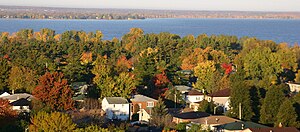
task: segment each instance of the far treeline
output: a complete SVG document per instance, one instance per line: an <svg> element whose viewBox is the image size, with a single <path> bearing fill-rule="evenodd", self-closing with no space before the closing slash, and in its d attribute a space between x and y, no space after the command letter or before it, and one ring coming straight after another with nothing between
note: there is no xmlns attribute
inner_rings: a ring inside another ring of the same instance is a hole
<svg viewBox="0 0 300 132"><path fill-rule="evenodd" d="M300 61L300 48L297 44L290 46L286 43L277 44L273 41L246 37L239 38L235 36L201 34L197 36L189 35L182 37L178 35L165 32L157 34L144 34L143 29L133 28L120 39L104 40L101 31L87 33L82 31L67 31L61 34L56 34L52 29L42 29L38 33L29 28L12 34L5 32L0 33L0 91L29 92L36 96L46 96L45 93L50 93L47 88L63 86L77 82L85 82L94 86L94 90L89 90L88 98L101 98L111 96L117 96L129 98L132 93L140 93L157 99L160 96L164 98L168 91L175 85L190 85L197 89L206 91L206 94L227 88L231 88L231 110L226 114L238 118L238 104L242 103L242 116L244 120L250 120L264 124L272 125L295 126L299 128L300 110L300 94L290 94L288 87L285 83L289 82L300 83L299 65ZM56 110L65 110L72 109L74 103L67 103L59 101L50 103L50 107ZM47 81L56 80L62 84L47 85ZM69 89L60 94L67 94L62 96L71 97ZM42 101L47 104L51 99L46 100L45 97L41 97ZM72 101L65 99L61 101Z"/></svg>

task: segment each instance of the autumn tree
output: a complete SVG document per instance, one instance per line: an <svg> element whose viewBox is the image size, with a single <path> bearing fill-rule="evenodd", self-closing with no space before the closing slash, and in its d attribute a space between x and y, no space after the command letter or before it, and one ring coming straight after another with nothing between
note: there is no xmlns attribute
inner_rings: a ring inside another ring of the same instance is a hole
<svg viewBox="0 0 300 132"><path fill-rule="evenodd" d="M285 96L282 87L278 86L273 86L269 88L267 92L261 107L260 114L260 122L264 124L274 124L276 121L276 117L279 111L280 106L283 102L285 100Z"/></svg>
<svg viewBox="0 0 300 132"><path fill-rule="evenodd" d="M136 83L133 76L128 73L124 72L122 73L118 76L115 77L115 86L113 90L110 91L114 93L113 95L119 97L130 98L130 96L135 88L136 88Z"/></svg>
<svg viewBox="0 0 300 132"><path fill-rule="evenodd" d="M194 70L195 73L194 73L197 78L197 83L196 81L195 88L198 89L203 89L208 91L209 92L215 91L213 87L212 87L214 83L213 80L216 70L215 63L212 61L205 61L207 62L202 62L197 65Z"/></svg>
<svg viewBox="0 0 300 132"><path fill-rule="evenodd" d="M116 71L119 73L123 72L127 72L128 70L128 69L132 68L132 62L128 60L127 59L125 56L121 56L117 61L116 66Z"/></svg>
<svg viewBox="0 0 300 132"><path fill-rule="evenodd" d="M76 124L73 123L71 117L70 119L69 115L58 112L49 113L43 112L39 112L31 118L31 123L29 127L29 130L33 132L48 131L57 131L73 132L76 128Z"/></svg>
<svg viewBox="0 0 300 132"><path fill-rule="evenodd" d="M9 82L9 87L13 92L13 94L15 90L18 90L31 92L35 87L37 83L36 74L36 72L35 71L28 68L27 68L20 66L13 66L11 69L8 80Z"/></svg>
<svg viewBox="0 0 300 132"><path fill-rule="evenodd" d="M293 105L293 102L289 99L285 99L285 100L281 105L278 111L278 113L276 117L277 121L276 119L275 126L277 126L281 123L282 126L283 124L283 127L299 127L299 121L297 121L297 118L298 116Z"/></svg>
<svg viewBox="0 0 300 132"><path fill-rule="evenodd" d="M73 109L74 103L72 99L73 92L68 84L67 80L64 77L62 73L57 72L51 73L47 72L47 73L39 78L39 83L37 87L33 90L33 96L47 106L48 106L53 110L68 110Z"/></svg>
<svg viewBox="0 0 300 132"><path fill-rule="evenodd" d="M0 98L0 127L1 127L10 123L17 117L17 112L14 110L13 110L11 105L9 101L10 100Z"/></svg>

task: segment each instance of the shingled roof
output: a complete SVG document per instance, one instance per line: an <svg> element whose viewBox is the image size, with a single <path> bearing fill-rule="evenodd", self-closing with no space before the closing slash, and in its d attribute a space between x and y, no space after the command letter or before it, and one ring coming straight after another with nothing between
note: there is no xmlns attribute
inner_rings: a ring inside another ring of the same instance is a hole
<svg viewBox="0 0 300 132"><path fill-rule="evenodd" d="M129 99L133 102L146 102L150 101L157 102L157 100L143 95L134 95L132 99Z"/></svg>
<svg viewBox="0 0 300 132"><path fill-rule="evenodd" d="M193 89L187 93L189 94L187 95L205 95L203 93L198 91L198 90Z"/></svg>
<svg viewBox="0 0 300 132"><path fill-rule="evenodd" d="M105 97L109 104L128 104L129 102L128 103L127 99L120 97Z"/></svg>
<svg viewBox="0 0 300 132"><path fill-rule="evenodd" d="M210 94L209 95L209 96L214 97L229 97L231 93L231 89L227 88L225 89L223 89Z"/></svg>
<svg viewBox="0 0 300 132"><path fill-rule="evenodd" d="M210 114L203 112L197 112L191 111L193 112L187 112L175 114L172 116L180 119L196 119L210 116Z"/></svg>

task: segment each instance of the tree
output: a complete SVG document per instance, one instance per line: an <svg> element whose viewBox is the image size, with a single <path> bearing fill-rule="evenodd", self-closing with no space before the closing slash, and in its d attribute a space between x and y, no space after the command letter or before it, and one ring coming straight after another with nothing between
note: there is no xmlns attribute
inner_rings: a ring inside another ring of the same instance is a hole
<svg viewBox="0 0 300 132"><path fill-rule="evenodd" d="M238 72L232 75L230 79L231 81L231 87L230 106L231 108L228 114L232 116L233 117L238 118L239 116L239 110L241 104L242 120L249 120L252 118L253 114L251 103L250 90L250 88L245 84L244 79L244 73L242 70L238 70Z"/></svg>
<svg viewBox="0 0 300 132"><path fill-rule="evenodd" d="M102 128L96 125L91 125L89 126L88 126L84 128L78 128L74 131L77 132L110 132L109 129L105 128Z"/></svg>
<svg viewBox="0 0 300 132"><path fill-rule="evenodd" d="M299 121L297 121L297 118L298 116L293 105L293 103L290 99L286 99L281 105L278 112L277 117L276 115L277 120L275 124L275 126L277 126L281 123L283 126L284 127L299 127Z"/></svg>
<svg viewBox="0 0 300 132"><path fill-rule="evenodd" d="M280 64L279 59L279 55L271 51L271 49L266 47L257 47L253 49L249 52L249 53L242 57L243 61L243 65L246 75L245 77L251 80L258 81L258 83L254 82L252 83L255 85L261 87L268 87L277 82L278 78L278 74L282 72L283 70Z"/></svg>
<svg viewBox="0 0 300 132"><path fill-rule="evenodd" d="M198 64L194 69L195 75L197 77L197 81L195 85L195 88L201 90L203 89L208 91L210 94L213 90L214 92L214 88L212 87L214 83L213 82L214 75L216 71L215 63L212 61L208 61L199 63Z"/></svg>
<svg viewBox="0 0 300 132"><path fill-rule="evenodd" d="M199 103L198 111L209 113L213 114L214 113L214 109L216 106L212 101L210 102L206 101L208 100L204 100Z"/></svg>
<svg viewBox="0 0 300 132"><path fill-rule="evenodd" d="M73 93L73 92L68 84L67 80L65 79L64 78L63 74L58 72L51 73L47 72L47 73L39 78L39 83L37 87L33 90L33 96L37 98L40 101L47 106L48 106L53 110L68 110L73 109L74 103L72 99Z"/></svg>
<svg viewBox="0 0 300 132"><path fill-rule="evenodd" d="M124 72L122 73L118 76L115 77L115 86L113 90L111 92L115 93L112 95L119 97L130 98L130 94L131 95L133 90L135 89L136 85L136 83L133 76L128 73Z"/></svg>
<svg viewBox="0 0 300 132"><path fill-rule="evenodd" d="M111 91L111 89L113 89L115 84L114 83L112 76L112 68L108 63L108 61L107 56L102 56L98 55L96 60L95 60L93 69L91 70L92 72L95 76L93 79L93 83L96 84L97 87L100 91L100 98L103 98L107 96L112 96Z"/></svg>
<svg viewBox="0 0 300 132"><path fill-rule="evenodd" d="M278 86L273 86L269 88L266 94L266 96L263 102L260 112L260 122L264 124L274 124L276 121L276 117L278 113L280 106L285 99L285 96L282 87Z"/></svg>
<svg viewBox="0 0 300 132"><path fill-rule="evenodd" d="M163 122L167 116L166 116L168 113L166 106L164 103L165 102L161 99L163 98L159 98L157 103L156 106L155 105L152 109L151 121L150 122L154 125L160 127L164 127L165 123Z"/></svg>
<svg viewBox="0 0 300 132"><path fill-rule="evenodd" d="M1 68L0 73L0 90L2 90L6 88L7 88L8 84L9 72L11 67L10 66L8 62L9 61L5 59L0 57L0 70Z"/></svg>
<svg viewBox="0 0 300 132"><path fill-rule="evenodd" d="M182 95L179 90L178 90L175 88L172 88L168 89L165 93L165 99L172 101L171 107L174 107L176 104L176 107L181 107L177 105L179 104L183 104L185 103L183 99Z"/></svg>
<svg viewBox="0 0 300 132"><path fill-rule="evenodd" d="M299 69L295 75L296 76L294 80L296 83L300 83L300 71Z"/></svg>
<svg viewBox="0 0 300 132"><path fill-rule="evenodd" d="M13 107L11 106L9 101L6 99L4 99L0 98L0 127L4 126L10 123L17 117L17 112L11 108Z"/></svg>
<svg viewBox="0 0 300 132"><path fill-rule="evenodd" d="M31 92L33 90L37 83L36 75L36 71L32 70L28 68L16 66L13 66L11 69L8 80L9 82L9 86L11 91L12 90L14 94L14 90L19 90L23 91L25 90L29 92Z"/></svg>
<svg viewBox="0 0 300 132"><path fill-rule="evenodd" d="M76 124L73 123L71 118L66 114L65 114L58 112L54 112L49 114L45 112L40 112L31 118L31 123L29 128L31 132L49 131L60 131L71 132L75 130L76 128Z"/></svg>

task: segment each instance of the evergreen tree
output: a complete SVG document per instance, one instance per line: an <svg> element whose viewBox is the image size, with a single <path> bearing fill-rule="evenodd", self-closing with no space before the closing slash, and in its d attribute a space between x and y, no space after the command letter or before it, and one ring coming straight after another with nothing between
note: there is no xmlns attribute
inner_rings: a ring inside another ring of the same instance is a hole
<svg viewBox="0 0 300 132"><path fill-rule="evenodd" d="M276 120L276 117L278 113L280 106L284 100L285 98L285 96L282 88L277 86L278 87L274 86L270 87L266 94L266 96L263 102L260 112L260 122L264 124L274 124Z"/></svg>
<svg viewBox="0 0 300 132"><path fill-rule="evenodd" d="M229 115L236 118L239 117L239 105L241 104L242 121L243 120L249 120L252 118L253 114L252 108L251 105L250 89L245 83L243 80L244 76L244 72L242 70L238 70L240 71L231 76L231 87L230 106L232 109L228 112L230 112Z"/></svg>
<svg viewBox="0 0 300 132"><path fill-rule="evenodd" d="M298 116L296 112L294 106L293 108L293 103L290 99L286 99L281 105L279 109L278 113L276 117L277 117L277 122L276 120L275 126L277 126L281 123L284 127L298 127L296 126L300 123L297 122L297 116Z"/></svg>
<svg viewBox="0 0 300 132"><path fill-rule="evenodd" d="M10 66L7 60L3 58L0 58L0 70L1 68L0 73L0 90L2 90L6 88L7 88L8 84L9 72L11 67Z"/></svg>
<svg viewBox="0 0 300 132"><path fill-rule="evenodd" d="M166 119L164 119L168 113L166 106L164 103L165 102L161 99L163 98L159 98L157 104L152 108L151 123L152 124L159 127L163 127L164 126L164 122L162 122Z"/></svg>

